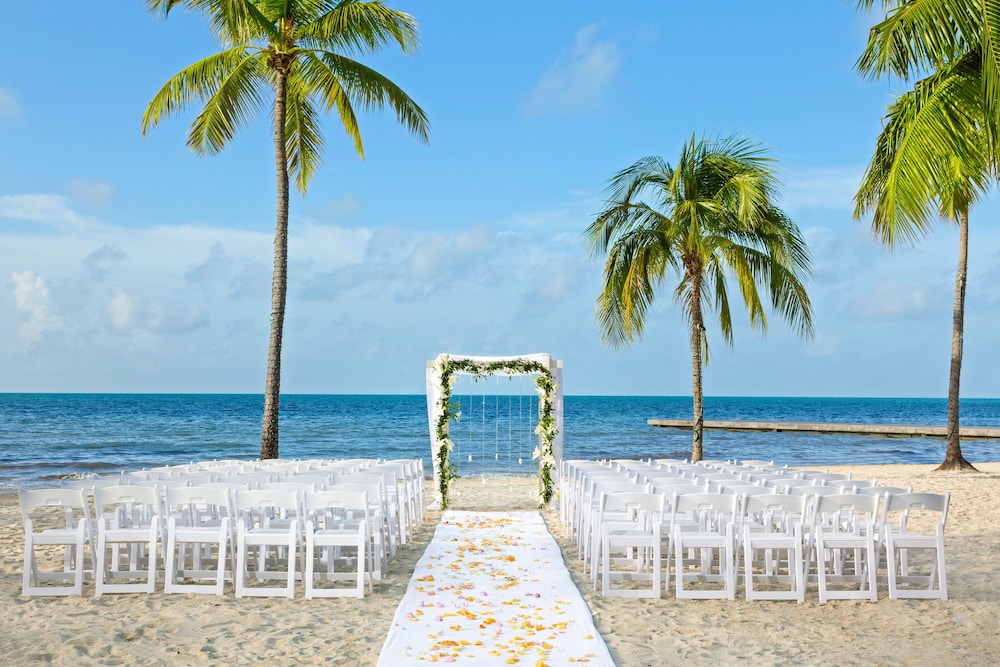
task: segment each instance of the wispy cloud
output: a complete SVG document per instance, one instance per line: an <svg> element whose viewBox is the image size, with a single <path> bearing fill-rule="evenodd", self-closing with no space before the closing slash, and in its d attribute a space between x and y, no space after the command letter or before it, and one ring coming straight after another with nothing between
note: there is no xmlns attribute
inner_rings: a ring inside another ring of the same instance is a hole
<svg viewBox="0 0 1000 667"><path fill-rule="evenodd" d="M6 117L9 118L19 118L21 115L21 109L17 99L14 93L8 89L0 87L0 118Z"/></svg>
<svg viewBox="0 0 1000 667"><path fill-rule="evenodd" d="M18 195L0 195L0 218L42 223L47 225L66 230L79 230L96 227L94 220L78 213L69 204L64 196L49 194L20 194Z"/></svg>
<svg viewBox="0 0 1000 667"><path fill-rule="evenodd" d="M784 185L782 192L781 207L787 211L796 212L803 209L820 208L836 209L852 211L854 206L853 198L856 193L864 172L862 167L835 167L831 168L816 168L790 169L783 175Z"/></svg>
<svg viewBox="0 0 1000 667"><path fill-rule="evenodd" d="M921 282L902 282L889 281L877 284L856 298L851 306L850 313L860 319L917 319L929 316L936 317L949 312L948 289L946 285L932 285Z"/></svg>
<svg viewBox="0 0 1000 667"><path fill-rule="evenodd" d="M543 74L528 97L522 104L522 109L525 114L532 117L550 114L571 115L592 110L600 106L609 87L618 71L621 59L618 47L611 41L601 41L597 39L599 24L591 24L580 29L571 45L564 49L557 59Z"/></svg>
<svg viewBox="0 0 1000 667"><path fill-rule="evenodd" d="M113 188L107 181L96 179L75 178L66 183L66 190L72 203L89 208L99 208L109 203L113 196Z"/></svg>

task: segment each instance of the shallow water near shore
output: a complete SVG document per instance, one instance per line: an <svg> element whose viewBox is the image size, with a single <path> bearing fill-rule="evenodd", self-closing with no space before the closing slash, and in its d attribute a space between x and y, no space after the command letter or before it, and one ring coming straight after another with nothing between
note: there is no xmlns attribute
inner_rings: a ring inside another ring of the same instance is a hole
<svg viewBox="0 0 1000 667"><path fill-rule="evenodd" d="M263 398L256 395L76 394L0 394L0 491L66 476L117 471L208 459L257 458ZM430 472L429 430L425 395L284 395L281 407L281 456L287 458L422 457ZM689 419L692 399L685 397L597 397L571 396L565 397L564 458L645 457L689 457L691 433L647 426L647 418ZM455 400L464 415L450 430L456 446L453 458L462 477L532 474L537 395L492 393L492 387L474 386L456 391ZM792 465L939 463L944 457L945 441L931 438L891 438L846 435L705 431L705 458L773 459ZM945 399L707 397L706 419L725 419L942 425L947 417ZM962 401L962 425L1000 426L1000 399L971 399ZM1000 461L1000 440L970 440L963 443L963 452L970 461Z"/></svg>

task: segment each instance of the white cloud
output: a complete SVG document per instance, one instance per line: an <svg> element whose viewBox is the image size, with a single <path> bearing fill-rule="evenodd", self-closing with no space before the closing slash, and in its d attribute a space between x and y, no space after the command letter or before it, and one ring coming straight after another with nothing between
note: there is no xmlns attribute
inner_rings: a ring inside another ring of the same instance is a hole
<svg viewBox="0 0 1000 667"><path fill-rule="evenodd" d="M121 289L116 288L113 293L105 308L109 323L115 330L124 331L133 328L135 305L132 297Z"/></svg>
<svg viewBox="0 0 1000 667"><path fill-rule="evenodd" d="M84 258L83 263L91 277L97 279L101 279L107 276L114 266L127 259L127 254L116 245L112 244L105 244Z"/></svg>
<svg viewBox="0 0 1000 667"><path fill-rule="evenodd" d="M918 282L901 283L891 281L879 283L855 299L850 308L851 314L861 319L905 319L920 318L926 316L937 317L948 311L947 289Z"/></svg>
<svg viewBox="0 0 1000 667"><path fill-rule="evenodd" d="M0 195L0 218L37 222L63 229L75 229L79 230L96 227L93 220L81 215L68 206L66 200L63 196L46 194L23 194L19 195Z"/></svg>
<svg viewBox="0 0 1000 667"><path fill-rule="evenodd" d="M578 31L572 44L566 48L542 76L522 106L523 111L530 116L538 116L550 113L569 115L592 110L599 107L619 68L620 62L619 50L613 42L595 40L599 25L592 24L582 28Z"/></svg>
<svg viewBox="0 0 1000 667"><path fill-rule="evenodd" d="M810 356L827 357L836 355L840 350L840 337L835 334L826 334L817 332L812 340L806 344L806 354Z"/></svg>
<svg viewBox="0 0 1000 667"><path fill-rule="evenodd" d="M132 332L158 334L181 334L188 333L208 325L209 321L206 313L200 306L156 298L147 298L137 297L119 288L115 288L105 307L108 322L114 330L121 332Z"/></svg>
<svg viewBox="0 0 1000 667"><path fill-rule="evenodd" d="M113 196L113 188L109 182L97 179L75 178L66 183L66 190L72 202L90 208L99 208L109 203Z"/></svg>
<svg viewBox="0 0 1000 667"><path fill-rule="evenodd" d="M824 208L842 210L853 212L854 205L853 198L863 177L864 169L859 167L833 167L829 168L814 168L792 169L785 175L780 206L790 213L813 208Z"/></svg>
<svg viewBox="0 0 1000 667"><path fill-rule="evenodd" d="M11 91L5 88L0 88L0 117L17 118L21 117L21 109L15 94Z"/></svg>
<svg viewBox="0 0 1000 667"><path fill-rule="evenodd" d="M207 287L214 283L226 280L230 272L233 262L231 258L227 256L224 245L220 242L216 242L209 249L209 256L202 262L192 266L185 272L184 277L186 282L200 286Z"/></svg>
<svg viewBox="0 0 1000 667"><path fill-rule="evenodd" d="M18 309L27 315L27 319L21 322L19 326L19 336L22 341L31 344L39 342L44 332L59 329L62 325L62 321L58 314L52 312L50 291L47 279L30 271L15 272L11 277L14 283L13 294L15 303Z"/></svg>
<svg viewBox="0 0 1000 667"><path fill-rule="evenodd" d="M336 222L345 222L351 220L361 209L361 202L357 197L351 194L346 194L336 199L322 204L319 208L319 213L324 217Z"/></svg>

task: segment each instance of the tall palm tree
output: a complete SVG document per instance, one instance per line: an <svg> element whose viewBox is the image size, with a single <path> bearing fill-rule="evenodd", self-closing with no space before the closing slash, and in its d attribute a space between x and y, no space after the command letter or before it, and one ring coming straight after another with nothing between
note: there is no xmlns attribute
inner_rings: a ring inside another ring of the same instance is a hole
<svg viewBox="0 0 1000 667"><path fill-rule="evenodd" d="M974 469L961 453L959 396L963 348L969 224L969 212L996 178L1000 143L1000 62L997 49L1000 44L1000 2L983 0L901 0L881 2L887 16L871 30L868 46L857 63L860 72L872 77L893 73L906 80L918 77L912 90L898 97L888 109L874 154L855 198L855 220L872 214L872 232L887 247L912 244L928 233L937 219L959 226L959 258L955 281L947 421L947 450L939 470ZM875 4L873 0L860 0L859 6L867 10Z"/></svg>
<svg viewBox="0 0 1000 667"><path fill-rule="evenodd" d="M204 106L191 125L187 145L200 156L219 153L240 129L265 107L273 109L274 154L277 176L277 206L270 332L260 458L277 458L279 450L278 428L281 350L287 287L287 249L290 176L302 194L318 169L324 144L319 124L320 111L335 111L360 157L365 157L355 110L391 107L401 125L426 142L429 130L426 114L401 88L377 72L354 60L352 56L370 54L394 42L407 54L416 51L418 26L411 15L386 7L382 2L353 0L145 0L148 9L165 17L178 5L206 16L223 50L183 69L165 84L148 105L142 120L143 135L168 115L179 112L197 97Z"/></svg>
<svg viewBox="0 0 1000 667"><path fill-rule="evenodd" d="M717 311L724 341L731 345L733 337L728 281L733 280L748 311L752 328L766 334L767 319L760 291L770 298L771 306L804 337L813 334L811 306L803 281L810 273L809 252L797 226L773 203L778 185L772 170L772 161L761 147L735 136L712 141L693 137L683 148L675 167L656 157L645 157L613 176L605 192L607 206L586 230L594 258L607 252L603 291L596 303L596 318L602 340L618 349L641 337L648 311L669 271L680 278L672 293L689 323L693 386L693 461L703 459L703 423L702 368L709 360L704 311Z"/></svg>

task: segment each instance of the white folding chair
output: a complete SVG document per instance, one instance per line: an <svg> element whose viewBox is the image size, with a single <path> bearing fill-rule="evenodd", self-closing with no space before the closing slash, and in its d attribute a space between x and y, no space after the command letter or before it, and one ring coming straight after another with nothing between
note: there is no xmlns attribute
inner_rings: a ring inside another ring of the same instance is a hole
<svg viewBox="0 0 1000 667"><path fill-rule="evenodd" d="M944 548L944 534L951 494L904 493L887 496L887 516L899 515L898 524L893 526L886 522L885 530L886 557L888 568L888 583L889 599L894 600L900 598L925 598L947 600L947 581ZM916 572L915 565L909 557L913 550L933 550L934 554L924 570L926 574ZM909 586L922 586L922 588L913 588ZM915 523L918 529L913 529Z"/></svg>
<svg viewBox="0 0 1000 667"><path fill-rule="evenodd" d="M824 603L831 599L866 599L877 602L876 574L879 563L876 549L875 528L880 498L876 496L857 494L842 494L817 497L814 518L813 542L815 547L820 603ZM857 584L857 588L830 590L829 583Z"/></svg>
<svg viewBox="0 0 1000 667"><path fill-rule="evenodd" d="M378 508L372 514L373 521L377 518L381 520L379 526L372 526L372 533L379 532L381 544L384 545L385 552L384 565L391 558L395 556L396 548L396 538L399 518L398 506L390 504L390 497L387 492L385 475L375 473L369 474L365 471L348 475L336 475L335 484L329 489L335 489L344 484L365 485L369 503Z"/></svg>
<svg viewBox="0 0 1000 667"><path fill-rule="evenodd" d="M675 593L678 599L735 599L736 574L735 569L735 534L742 497L737 495L714 493L677 494L673 500L672 519L673 534L668 551L672 550L675 561ZM676 520L682 514L698 519L698 529L691 529ZM687 587L686 583L721 583L722 587ZM685 558L686 550L691 550L697 555L693 558Z"/></svg>
<svg viewBox="0 0 1000 667"><path fill-rule="evenodd" d="M157 560L161 535L161 498L159 490L154 486L129 485L95 488L95 503L98 520L97 546L95 557L95 595L99 597L106 593L153 593L156 585Z"/></svg>
<svg viewBox="0 0 1000 667"><path fill-rule="evenodd" d="M620 508L614 509L606 508L602 510L601 504L603 495L611 493L626 493L649 492L648 486L627 479L622 472L617 478L599 478L592 480L585 495L584 505L592 508L589 514L582 522L582 535L586 541L583 545L583 551L584 569L590 568L595 590L597 586L597 576L600 566L600 544L601 537L600 522L613 520L615 514L621 515L627 520L630 512Z"/></svg>
<svg viewBox="0 0 1000 667"><path fill-rule="evenodd" d="M92 554L93 547L89 506L84 489L34 489L20 491L20 498L25 536L22 594L26 596L53 595L82 595L82 587L85 571L85 546L89 543ZM42 552L48 552L48 546L63 547L57 558L63 564L60 570L43 570L35 547L43 547ZM45 585L45 581L73 581L70 585Z"/></svg>
<svg viewBox="0 0 1000 667"><path fill-rule="evenodd" d="M297 517L285 522L286 517L299 511L301 504L299 493L287 491L250 490L237 492L235 497L236 511L238 515L237 540L237 559L235 577L235 597L254 596L283 596L293 599L295 594L296 563L301 535ZM252 586L248 583L251 548L257 551L253 575L259 583L269 580L282 580L286 583L281 588L265 585Z"/></svg>
<svg viewBox="0 0 1000 667"><path fill-rule="evenodd" d="M597 529L600 534L600 551L602 586L602 595L609 596L644 598L659 598L661 594L662 571L660 530L665 503L665 495L641 492L601 493ZM612 587L610 582L614 579L651 581L651 589L625 589ZM625 565L626 569L611 570L612 561ZM613 558L612 553L623 551L627 554L622 558Z"/></svg>
<svg viewBox="0 0 1000 667"><path fill-rule="evenodd" d="M209 487L177 487L166 490L167 532L165 548L165 574L164 593L197 593L223 595L228 561L231 573L236 571L232 500L228 489ZM210 584L194 583L194 580L211 580ZM181 583L180 578L193 580L191 583Z"/></svg>
<svg viewBox="0 0 1000 667"><path fill-rule="evenodd" d="M388 572L388 551L386 541L385 519L383 517L382 503L372 498L380 492L378 482L366 483L338 483L333 486L328 490L344 491L355 493L364 493L368 500L368 523L369 542L368 551L371 557L370 573L376 581L381 581L382 577Z"/></svg>
<svg viewBox="0 0 1000 667"><path fill-rule="evenodd" d="M806 513L807 497L773 494L748 496L746 500L743 535L745 593L747 600L780 600L793 599L800 603L804 602L805 587L803 528ZM757 584L788 584L788 589L762 589Z"/></svg>
<svg viewBox="0 0 1000 667"><path fill-rule="evenodd" d="M368 501L366 493L332 490L307 493L304 501L306 510L304 587L306 600L316 597L364 597L365 583L372 589L372 564L368 550L369 540ZM353 579L357 585L353 588L317 586L317 580L331 582ZM349 566L354 560L354 572L337 570L336 566L339 561ZM326 570L316 571L317 561ZM353 555L347 552L353 549Z"/></svg>

